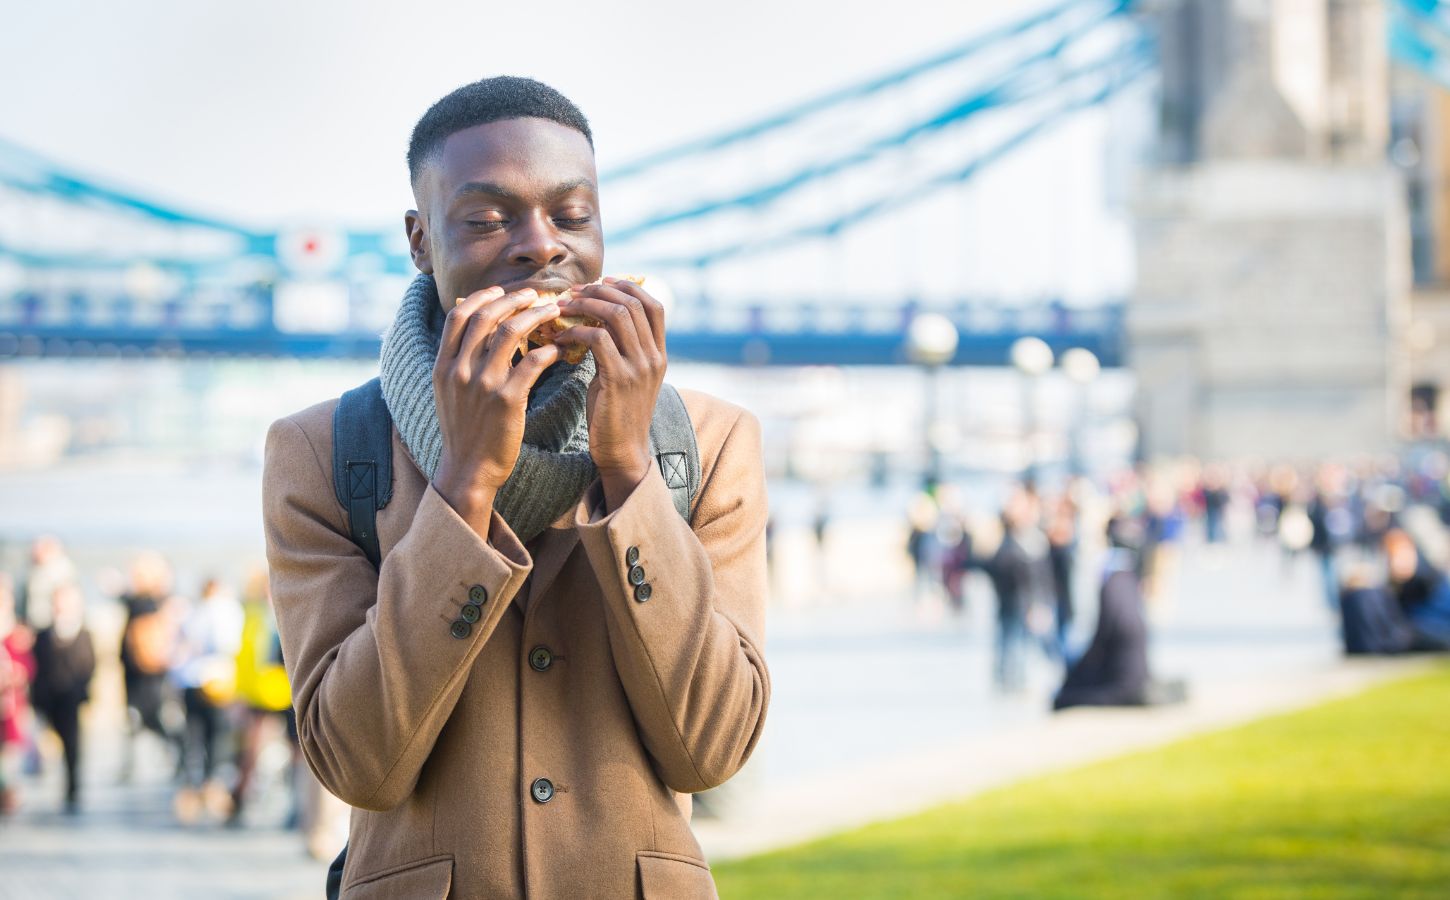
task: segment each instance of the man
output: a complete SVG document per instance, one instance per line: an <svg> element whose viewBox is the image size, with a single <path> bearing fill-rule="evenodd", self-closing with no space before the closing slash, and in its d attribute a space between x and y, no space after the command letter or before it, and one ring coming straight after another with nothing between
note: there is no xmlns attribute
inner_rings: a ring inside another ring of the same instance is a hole
<svg viewBox="0 0 1450 900"><path fill-rule="evenodd" d="M333 495L333 400L274 423L267 439L264 511L273 593L304 754L323 785L355 807L341 891L345 897L713 897L714 884L689 826L690 794L720 784L740 768L758 740L770 691L763 649L766 503L758 424L749 413L706 395L681 391L700 447L701 479L689 524L678 514L650 449L649 424L666 369L663 308L642 286L600 278L603 244L592 136L584 116L558 92L526 78L492 78L461 88L436 103L416 125L408 155L417 209L404 216L412 257L419 272L383 345L382 390L394 423L392 497L376 516L382 559L376 570L350 537L346 513ZM531 308L539 292L570 289L561 313L597 318L600 327L574 326L559 339L592 351L578 366L561 360L558 346L516 349L530 330L561 315L560 303Z"/></svg>
<svg viewBox="0 0 1450 900"><path fill-rule="evenodd" d="M80 709L90 698L89 686L95 672L96 662L92 636L85 624L85 600L79 588L73 581L54 587L47 606L52 621L36 635L33 651L35 673L31 688L32 703L61 741L65 770L64 810L69 815L79 810L81 733Z"/></svg>
<svg viewBox="0 0 1450 900"><path fill-rule="evenodd" d="M50 535L42 535L33 542L30 553L30 566L23 584L18 606L20 620L34 632L38 632L52 625L53 614L50 605L56 589L77 580L78 574L59 539Z"/></svg>

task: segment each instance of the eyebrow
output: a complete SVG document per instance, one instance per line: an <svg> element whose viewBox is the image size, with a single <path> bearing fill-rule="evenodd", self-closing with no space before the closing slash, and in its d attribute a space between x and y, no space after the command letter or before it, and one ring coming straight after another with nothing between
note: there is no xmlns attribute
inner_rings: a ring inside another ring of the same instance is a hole
<svg viewBox="0 0 1450 900"><path fill-rule="evenodd" d="M514 202L521 202L522 198L517 193L495 183L482 181L471 181L461 185L455 195L455 199L471 194L483 194ZM553 187L550 193L551 198L559 197L582 188L595 189L595 183L586 177L559 183Z"/></svg>

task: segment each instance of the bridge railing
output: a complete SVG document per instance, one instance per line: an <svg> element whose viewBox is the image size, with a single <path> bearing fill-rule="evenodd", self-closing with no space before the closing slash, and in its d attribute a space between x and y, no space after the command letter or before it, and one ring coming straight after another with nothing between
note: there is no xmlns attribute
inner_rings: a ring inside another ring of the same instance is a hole
<svg viewBox="0 0 1450 900"><path fill-rule="evenodd" d="M289 327L279 313L275 286L260 284L199 286L185 294L149 298L74 289L25 290L0 299L0 358L35 357L237 356L370 358L377 355L381 332L396 301L364 285L337 285L337 311L312 320L314 327ZM670 315L670 348L674 358L738 364L902 364L905 329L915 314L933 310L953 321L962 337L956 364L1004 364L1011 341L1026 334L1041 337L1056 347L1085 346L1097 353L1106 365L1118 364L1122 319L1121 301L1081 309L1054 302L1023 305L962 300L952 303L819 301L807 298L679 303Z"/></svg>

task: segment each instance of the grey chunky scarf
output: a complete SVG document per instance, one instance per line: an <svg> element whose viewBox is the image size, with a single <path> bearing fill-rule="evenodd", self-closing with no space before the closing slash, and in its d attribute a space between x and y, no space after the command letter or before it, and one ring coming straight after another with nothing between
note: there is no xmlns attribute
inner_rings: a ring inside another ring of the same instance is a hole
<svg viewBox="0 0 1450 900"><path fill-rule="evenodd" d="M574 506L597 474L588 450L586 415L587 390L596 370L592 355L577 365L558 362L543 374L530 394L521 452L509 479L496 496L495 508L520 540L527 543ZM432 479L441 459L443 443L431 377L442 331L443 315L433 277L420 274L409 286L393 324L384 335L381 356L381 385L385 403L413 460L427 478Z"/></svg>

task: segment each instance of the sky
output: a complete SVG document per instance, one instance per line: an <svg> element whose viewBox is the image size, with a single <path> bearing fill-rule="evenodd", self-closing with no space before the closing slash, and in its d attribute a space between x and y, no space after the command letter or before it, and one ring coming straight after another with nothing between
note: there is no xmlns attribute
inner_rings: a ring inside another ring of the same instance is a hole
<svg viewBox="0 0 1450 900"><path fill-rule="evenodd" d="M515 4L443 2L216 2L139 0L123 3L0 0L0 134L71 167L186 208L257 225L329 223L362 227L398 227L411 201L403 159L410 128L427 106L453 88L491 73L527 74L552 84L576 102L592 120L601 170L688 137L709 133L925 56L1002 19L1021 17L1038 4L904 0L881 2L739 2L706 6L659 2ZM1131 277L1130 234L1108 191L1103 164L1112 117L1105 113L1076 119L973 186L971 217L990 240L954 239L951 266L899 261L871 278L897 278L904 270L940 272L939 280L1009 295L1053 290L1087 297L1120 291Z"/></svg>

